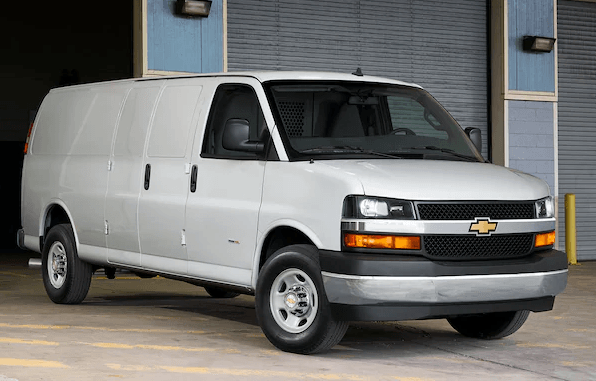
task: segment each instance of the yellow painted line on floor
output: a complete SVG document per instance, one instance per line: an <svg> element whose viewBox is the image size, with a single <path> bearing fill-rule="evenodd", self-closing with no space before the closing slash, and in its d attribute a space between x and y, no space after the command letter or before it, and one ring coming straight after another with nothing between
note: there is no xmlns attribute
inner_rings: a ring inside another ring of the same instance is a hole
<svg viewBox="0 0 596 381"><path fill-rule="evenodd" d="M261 350L260 352L266 355L273 356L279 356L284 352L282 352L278 350Z"/></svg>
<svg viewBox="0 0 596 381"><path fill-rule="evenodd" d="M453 358L441 356L433 356L431 357L427 356L425 357L421 357L418 359L423 360L437 360L455 363L475 363L481 360L476 360L465 358Z"/></svg>
<svg viewBox="0 0 596 381"><path fill-rule="evenodd" d="M572 344L563 344L541 343L518 343L517 345L518 347L535 348L547 348L570 349L589 349L592 347L591 346Z"/></svg>
<svg viewBox="0 0 596 381"><path fill-rule="evenodd" d="M580 362L574 361L564 361L560 363L565 366L576 367L585 367L592 366L596 363L593 361Z"/></svg>
<svg viewBox="0 0 596 381"><path fill-rule="evenodd" d="M14 324L0 323L0 327L13 328L37 329L46 329L57 330L71 328L71 326L63 325L48 325L26 324Z"/></svg>
<svg viewBox="0 0 596 381"><path fill-rule="evenodd" d="M114 328L102 327L82 326L60 325L47 325L25 324L16 324L0 323L0 328L16 328L31 329L54 330L73 329L88 330L112 332L123 332L146 333L181 333L202 334L207 333L204 331L189 331L181 330L159 329L126 328Z"/></svg>
<svg viewBox="0 0 596 381"><path fill-rule="evenodd" d="M0 337L0 343L19 344L41 345L50 346L57 346L60 344L56 342L55 342L36 340L28 340L24 339L12 338Z"/></svg>
<svg viewBox="0 0 596 381"><path fill-rule="evenodd" d="M215 348L197 347L186 347L170 346L152 345L138 344L130 345L132 344L112 343L79 343L82 344L87 345L95 347L115 349L146 349L166 351L173 351L196 352L211 352L216 350Z"/></svg>
<svg viewBox="0 0 596 381"><path fill-rule="evenodd" d="M6 275L17 276L23 278L27 278L31 276L23 274L22 274L11 272L4 271L0 271L0 275Z"/></svg>
<svg viewBox="0 0 596 381"><path fill-rule="evenodd" d="M596 329L589 329L573 328L569 328L571 329L566 329L566 331L573 332L596 332Z"/></svg>
<svg viewBox="0 0 596 381"><path fill-rule="evenodd" d="M10 366L29 367L52 368L69 368L68 366L56 361L38 360L25 359L5 358L0 358L0 366Z"/></svg>
<svg viewBox="0 0 596 381"><path fill-rule="evenodd" d="M160 320L174 320L195 321L206 321L210 320L208 318L196 317L192 317L190 318L186 316L162 316L146 315L144 316L140 316L140 317L149 319Z"/></svg>
<svg viewBox="0 0 596 381"><path fill-rule="evenodd" d="M365 381L382 380L415 381L434 381L430 379L414 377L402 377L386 375L380 375L368 376L352 374L338 373L305 373L282 371L247 369L214 368L206 367L198 367L152 366L125 365L109 363L105 365L113 370L138 371L152 372L158 370L164 370L171 373L194 374L223 375L252 378L257 377L261 378L268 377L282 378L286 379L333 380Z"/></svg>
<svg viewBox="0 0 596 381"><path fill-rule="evenodd" d="M152 329L130 328L114 328L102 327L80 326L70 326L74 329L91 330L103 331L112 332L124 332L147 333L166 333L187 332L185 331L180 331L165 329Z"/></svg>

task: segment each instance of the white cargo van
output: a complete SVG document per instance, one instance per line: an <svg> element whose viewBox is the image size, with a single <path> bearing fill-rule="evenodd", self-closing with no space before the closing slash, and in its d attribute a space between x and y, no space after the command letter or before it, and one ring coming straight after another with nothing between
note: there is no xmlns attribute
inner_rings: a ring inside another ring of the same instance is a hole
<svg viewBox="0 0 596 381"><path fill-rule="evenodd" d="M298 72L258 72L126 80L54 89L44 99L32 129L23 169L21 246L42 253L43 282L52 302L78 304L86 297L94 270L104 267L109 276L118 268L149 276L156 274L201 285L214 297L232 297L240 293L255 295L257 319L268 339L284 352L312 353L328 349L340 341L350 321L368 321L444 318L462 335L487 339L509 336L523 325L530 311L551 311L555 296L564 290L567 280L566 254L553 249L555 224L553 200L546 182L529 175L485 162L476 147L480 141L479 129L463 130L432 96L416 85L363 75Z"/></svg>

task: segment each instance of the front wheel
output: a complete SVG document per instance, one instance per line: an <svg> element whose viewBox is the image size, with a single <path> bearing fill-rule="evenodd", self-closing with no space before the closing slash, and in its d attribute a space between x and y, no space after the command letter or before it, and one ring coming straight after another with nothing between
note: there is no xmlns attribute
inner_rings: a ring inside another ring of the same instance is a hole
<svg viewBox="0 0 596 381"><path fill-rule="evenodd" d="M54 303L63 304L77 304L83 301L88 292L93 272L93 267L89 264L80 260L77 253L74 235L71 225L67 224L60 224L51 228L46 238L42 254L42 275L44 286L49 297Z"/></svg>
<svg viewBox="0 0 596 381"><path fill-rule="evenodd" d="M343 337L348 327L348 322L334 320L332 316L330 306L325 293L318 260L318 253L315 247L308 245L291 245L277 251L266 261L261 270L257 284L255 299L257 317L262 330L271 343L283 351L304 354L309 354L325 351L339 342Z"/></svg>
<svg viewBox="0 0 596 381"><path fill-rule="evenodd" d="M461 334L468 337L484 339L499 339L510 335L516 332L525 322L529 315L529 311L523 309L522 311L500 312L475 315L447 318L450 325Z"/></svg>

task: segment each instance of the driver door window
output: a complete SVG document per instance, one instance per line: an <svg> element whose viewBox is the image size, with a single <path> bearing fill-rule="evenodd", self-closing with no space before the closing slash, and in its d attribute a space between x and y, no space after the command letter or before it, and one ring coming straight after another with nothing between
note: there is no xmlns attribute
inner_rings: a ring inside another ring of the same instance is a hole
<svg viewBox="0 0 596 381"><path fill-rule="evenodd" d="M248 121L250 126L250 141L262 140L264 134L267 130L263 114L256 95L253 89L249 86L236 84L224 84L218 88L215 95L207 124L201 157L240 158L257 158L256 153L226 150L221 143L226 122L230 119L243 119Z"/></svg>

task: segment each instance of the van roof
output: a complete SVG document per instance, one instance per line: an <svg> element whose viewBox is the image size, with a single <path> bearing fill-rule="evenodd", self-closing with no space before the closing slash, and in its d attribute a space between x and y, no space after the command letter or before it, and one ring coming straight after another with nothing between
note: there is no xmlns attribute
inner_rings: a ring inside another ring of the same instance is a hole
<svg viewBox="0 0 596 381"><path fill-rule="evenodd" d="M331 72L313 71L240 71L238 72L214 73L191 74L193 73L175 75L135 78L111 81L100 82L95 84L106 84L104 85L130 82L185 78L216 77L251 77L263 82L278 80L309 80L313 81L320 80L343 81L367 82L393 84L420 88L419 85L382 77L365 75L361 76L352 74ZM86 87L95 83L88 83L86 84L68 86L52 89L52 92L65 88Z"/></svg>

